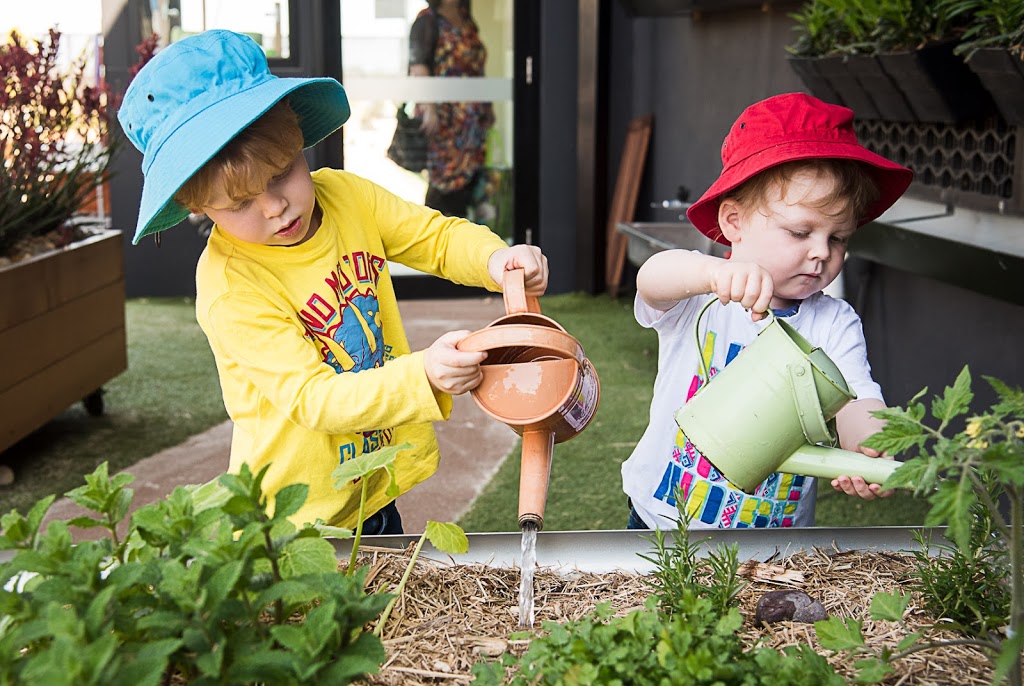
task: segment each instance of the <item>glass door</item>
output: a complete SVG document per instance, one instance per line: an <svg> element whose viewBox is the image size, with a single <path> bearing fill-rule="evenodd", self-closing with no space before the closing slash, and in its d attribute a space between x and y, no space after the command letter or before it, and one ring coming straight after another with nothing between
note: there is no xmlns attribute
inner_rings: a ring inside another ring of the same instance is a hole
<svg viewBox="0 0 1024 686"><path fill-rule="evenodd" d="M353 113L344 130L344 167L411 201L428 204L448 214L457 214L487 225L508 240L512 237L513 63L513 0L478 0L464 3L486 55L481 76L409 76L410 31L419 14L429 7L425 0L340 0L343 81ZM463 119L456 115L449 122L469 122L465 128L444 130L445 141L435 135L427 171L408 171L387 156L396 128L398 108L402 106L411 117L432 106L436 108L467 106L471 113ZM454 0L439 0L434 17L441 16L434 54L441 58L434 72L460 73L460 50L472 51L474 43L464 22L459 28L443 19L447 3L458 6ZM432 192L453 193L475 167L477 171L465 185L465 211L447 211L433 202L438 196L427 198L428 186L434 186ZM474 161L454 161L445 146L475 145L480 142L484 152ZM478 52L466 58L470 74L483 56ZM484 105L493 114L474 118L471 114ZM463 178L452 182L448 174L460 174Z"/></svg>

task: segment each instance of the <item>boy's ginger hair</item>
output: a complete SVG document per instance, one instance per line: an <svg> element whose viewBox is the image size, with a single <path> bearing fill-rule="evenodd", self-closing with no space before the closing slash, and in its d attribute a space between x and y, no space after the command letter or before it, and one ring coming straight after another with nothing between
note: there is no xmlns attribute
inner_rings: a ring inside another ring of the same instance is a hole
<svg viewBox="0 0 1024 686"><path fill-rule="evenodd" d="M254 197L265 190L271 179L285 171L303 147L303 136L298 117L284 99L261 116L234 138L184 184L174 197L177 202L193 210L208 206L218 183L222 184L230 199L235 202Z"/></svg>
<svg viewBox="0 0 1024 686"><path fill-rule="evenodd" d="M867 208L878 200L879 192L876 184L868 169L861 162L835 158L812 158L787 162L769 168L749 179L733 190L723 194L722 199L731 199L747 210L762 210L771 199L769 193L778 192L780 197L785 197L790 182L795 175L803 171L811 172L821 179L829 179L832 183L831 191L812 205L818 209L837 203L841 208L835 217L848 213L859 221L865 215Z"/></svg>

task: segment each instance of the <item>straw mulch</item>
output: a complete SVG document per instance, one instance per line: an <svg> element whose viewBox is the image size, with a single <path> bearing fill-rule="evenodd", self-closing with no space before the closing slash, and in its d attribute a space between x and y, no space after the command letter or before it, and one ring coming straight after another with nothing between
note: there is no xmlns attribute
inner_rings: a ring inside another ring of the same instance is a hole
<svg viewBox="0 0 1024 686"><path fill-rule="evenodd" d="M506 651L521 655L529 640L509 640L518 629L518 597L520 577L519 570L446 564L420 559L389 619L382 637L388 655L381 672L365 682L377 686L472 683L471 668L476 661L491 659ZM816 549L766 563L749 562L741 571L750 581L741 595L740 609L746 619L742 632L749 645L757 641L776 648L803 643L811 644L821 655L829 654L817 644L812 624L784 622L756 629L752 621L757 600L765 591L797 587L820 601L831 616L861 618L868 647L895 646L907 633L894 622L872 622L867 614L869 601L874 592L906 590L907 578L914 566L912 557L882 552L845 552ZM550 570L538 569L535 578L536 634L545 620L564 622L585 616L600 602L610 602L620 615L641 607L650 590L641 577L624 573L560 575ZM973 647L956 646L918 652L894 664L895 672L885 684L979 686L990 683L991 672L985 655ZM408 566L409 553L370 548L361 563L371 565L366 587L371 591L394 590ZM914 599L905 622L914 630L933 623L919 608ZM849 657L839 655L828 658L840 674L849 678ZM939 639L953 639L960 636L948 631Z"/></svg>

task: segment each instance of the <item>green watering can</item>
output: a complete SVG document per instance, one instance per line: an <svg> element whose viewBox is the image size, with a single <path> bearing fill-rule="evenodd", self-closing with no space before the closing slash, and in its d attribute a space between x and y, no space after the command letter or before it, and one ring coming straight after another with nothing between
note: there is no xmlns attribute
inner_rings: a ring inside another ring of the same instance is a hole
<svg viewBox="0 0 1024 686"><path fill-rule="evenodd" d="M831 421L847 403L857 398L832 360L822 350L811 345L794 328L769 312L769 324L723 369L710 378L704 356L700 356L706 382L675 415L676 423L701 454L734 486L750 495L774 471L831 479L842 475L861 476L869 483L883 483L901 463L831 447L838 444ZM702 347L699 335L700 319L718 299L709 301L699 313L696 324L699 351Z"/></svg>

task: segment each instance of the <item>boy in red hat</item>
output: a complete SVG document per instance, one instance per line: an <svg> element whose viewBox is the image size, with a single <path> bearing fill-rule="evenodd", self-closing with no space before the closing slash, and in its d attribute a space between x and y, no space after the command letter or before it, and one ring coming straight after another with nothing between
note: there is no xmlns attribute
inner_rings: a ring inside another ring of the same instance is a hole
<svg viewBox="0 0 1024 686"><path fill-rule="evenodd" d="M878 453L859 444L882 426L870 413L885 407L879 385L872 381L860 319L850 305L821 293L842 270L849 240L858 227L878 217L906 191L913 172L865 149L855 138L852 111L800 93L777 95L748 107L734 123L722 146L723 172L686 214L695 227L707 236L732 248L729 260L683 250L664 251L651 257L638 271L635 316L640 325L654 329L659 335L659 363L648 428L622 469L624 489L631 502L629 528L675 528L677 519L676 494L683 496L692 528L813 526L816 486L814 478L778 473L772 474L750 495L733 488L679 431L673 415L704 383L700 354L712 376L757 336L769 308L833 359L857 397L836 416L841 447L877 457ZM831 481L834 489L869 500L889 494L860 477L844 476ZM725 306L709 309L702 323L703 340L698 351L693 334L696 319L708 296L716 296Z"/></svg>

